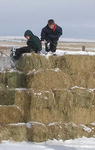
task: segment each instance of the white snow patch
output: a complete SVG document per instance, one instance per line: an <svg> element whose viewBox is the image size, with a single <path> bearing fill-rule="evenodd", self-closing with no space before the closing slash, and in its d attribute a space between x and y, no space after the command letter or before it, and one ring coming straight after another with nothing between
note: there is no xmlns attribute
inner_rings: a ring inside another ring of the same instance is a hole
<svg viewBox="0 0 95 150"><path fill-rule="evenodd" d="M92 129L82 124L80 125L83 129L83 130L89 133L92 132Z"/></svg>
<svg viewBox="0 0 95 150"><path fill-rule="evenodd" d="M28 128L30 128L34 125L39 125L44 126L46 125L40 122L29 122L25 123L21 122L23 123L13 123L8 125L13 126L23 126L24 125Z"/></svg>
<svg viewBox="0 0 95 150"><path fill-rule="evenodd" d="M68 148L67 150L90 150L88 149L93 150L95 150L95 138L88 138L84 137L82 138L81 138L73 140L68 140L64 142L64 146L68 147ZM70 148L71 146L71 149L69 149ZM75 148L76 148L77 149L75 149Z"/></svg>
<svg viewBox="0 0 95 150"><path fill-rule="evenodd" d="M95 88L91 89L88 89L89 92L94 92L95 90Z"/></svg>
<svg viewBox="0 0 95 150"><path fill-rule="evenodd" d="M31 53L25 53L23 54L21 55L23 56L31 56Z"/></svg>
<svg viewBox="0 0 95 150"><path fill-rule="evenodd" d="M95 150L95 138L88 138L84 137L82 138L81 138L73 140L69 140L65 141L59 140L60 141L56 140L52 140L52 141L50 140L46 142L40 143L30 143L26 142L18 143L7 141L3 141L0 145L0 150Z"/></svg>
<svg viewBox="0 0 95 150"><path fill-rule="evenodd" d="M7 72L14 73L12 72L23 74L23 72L17 70L11 69Z"/></svg>
<svg viewBox="0 0 95 150"><path fill-rule="evenodd" d="M94 92L95 90L95 88L92 89L90 88L91 89L82 87L76 86L70 88L71 90L76 89L87 90L89 92Z"/></svg>
<svg viewBox="0 0 95 150"><path fill-rule="evenodd" d="M95 122L94 122L90 124L93 126L95 126Z"/></svg>
<svg viewBox="0 0 95 150"><path fill-rule="evenodd" d="M22 126L27 124L25 123L17 123L13 124L8 124L11 126Z"/></svg>
<svg viewBox="0 0 95 150"><path fill-rule="evenodd" d="M25 42L26 40L24 37L20 36L0 36L0 41L15 42Z"/></svg>
<svg viewBox="0 0 95 150"><path fill-rule="evenodd" d="M91 52L81 51L69 51L57 50L56 53L57 56L70 55L86 55L95 56L95 52Z"/></svg>
<svg viewBox="0 0 95 150"><path fill-rule="evenodd" d="M95 56L95 52L91 52L83 51L74 51L62 50L58 50L55 52L56 56L72 55L82 55L87 56L87 55L91 56ZM51 56L53 56L53 54L51 53L47 53L46 55L44 54L39 54L46 57L47 59Z"/></svg>
<svg viewBox="0 0 95 150"><path fill-rule="evenodd" d="M19 42L26 41L26 39L22 36L0 36L0 41L12 41L15 42L13 41ZM67 38L60 38L60 41L65 42L95 42L95 40L85 39L81 39Z"/></svg>
<svg viewBox="0 0 95 150"><path fill-rule="evenodd" d="M74 86L74 87L69 88L72 90L75 89L83 89L83 90L87 88L80 87L78 86Z"/></svg>
<svg viewBox="0 0 95 150"><path fill-rule="evenodd" d="M31 121L33 122L29 122L29 124L34 125L40 125L44 126L46 125L40 122L35 122Z"/></svg>
<svg viewBox="0 0 95 150"><path fill-rule="evenodd" d="M13 90L18 91L27 91L32 89L24 88L16 88Z"/></svg>
<svg viewBox="0 0 95 150"><path fill-rule="evenodd" d="M62 71L58 68L54 68L56 69L53 71L57 72Z"/></svg>
<svg viewBox="0 0 95 150"><path fill-rule="evenodd" d="M14 43L13 44L11 43L10 44L2 44L2 43L0 43L0 46L5 47L9 49L9 48L13 48L14 47L14 48L20 48L21 46L14 45ZM16 42L16 41L8 41L8 42ZM3 41L0 41L0 42L3 42ZM6 40L5 42L7 42ZM20 43L20 41L19 42ZM18 41L17 42L18 42Z"/></svg>
<svg viewBox="0 0 95 150"><path fill-rule="evenodd" d="M52 122L54 123L49 123L48 126L53 126L61 124L58 122Z"/></svg>
<svg viewBox="0 0 95 150"><path fill-rule="evenodd" d="M34 93L34 95L39 96L43 95L42 94L41 92L39 93Z"/></svg>

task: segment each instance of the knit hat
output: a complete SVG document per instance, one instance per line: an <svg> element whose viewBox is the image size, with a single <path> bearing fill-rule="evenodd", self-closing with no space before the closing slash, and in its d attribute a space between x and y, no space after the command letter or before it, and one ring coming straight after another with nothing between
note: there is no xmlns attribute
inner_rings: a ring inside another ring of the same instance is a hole
<svg viewBox="0 0 95 150"><path fill-rule="evenodd" d="M28 30L24 33L24 37L29 36L31 37L35 35L31 32L33 31Z"/></svg>

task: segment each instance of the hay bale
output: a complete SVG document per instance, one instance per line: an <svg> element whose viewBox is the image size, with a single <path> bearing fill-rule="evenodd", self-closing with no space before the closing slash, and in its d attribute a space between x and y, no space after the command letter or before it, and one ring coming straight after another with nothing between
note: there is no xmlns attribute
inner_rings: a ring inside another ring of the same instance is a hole
<svg viewBox="0 0 95 150"><path fill-rule="evenodd" d="M48 60L48 59L45 58L47 57L33 53L31 54L32 53L28 54L23 54L25 55L21 57L16 66L17 69L21 71L26 72L33 71L35 69L36 70L41 69L50 68L50 64Z"/></svg>
<svg viewBox="0 0 95 150"><path fill-rule="evenodd" d="M52 65L54 68L57 67L59 68L68 74L72 78L74 85L80 86L88 88L94 88L95 86L95 70L94 72L95 64L94 66L95 62L94 56L83 56L79 55L81 56L75 55L76 56L72 55L68 55L66 56L56 57L52 59L51 60Z"/></svg>
<svg viewBox="0 0 95 150"><path fill-rule="evenodd" d="M91 92L84 89L76 89L68 90L64 89L62 90L44 91L32 91L31 96L30 115L28 119L28 121L34 121L43 123L56 122L62 121L63 122L69 122L82 123L87 124L94 121L95 119L94 112L95 114L95 96L94 92Z"/></svg>
<svg viewBox="0 0 95 150"><path fill-rule="evenodd" d="M50 69L54 69L59 68L68 78L72 80L74 86L75 85L80 86L88 88L95 88L95 60L95 56L91 56L87 55L88 56L82 55L70 55L56 56L52 56L48 57L48 59L44 56L39 55L35 54L30 54L28 55L26 54L18 61L17 68L20 70L24 72L29 72L35 70L39 71L37 70L41 69L42 70ZM64 80L63 77L62 80ZM58 81L58 80L59 79L55 80Z"/></svg>
<svg viewBox="0 0 95 150"><path fill-rule="evenodd" d="M37 122L46 123L46 124L50 122L52 122L63 121L65 117L63 113L58 110L56 105L57 105L55 101L55 97L53 92L51 91L40 91L34 90L36 91L32 91L30 110L30 119L29 117L28 121L33 121Z"/></svg>
<svg viewBox="0 0 95 150"><path fill-rule="evenodd" d="M12 71L6 71L4 72L0 72L0 87L3 88L1 87L14 88L25 87L26 85L26 81L25 83L26 79L25 74L21 72L15 71L10 72Z"/></svg>
<svg viewBox="0 0 95 150"><path fill-rule="evenodd" d="M13 105L15 100L15 90L13 90L6 88L2 88L4 89L0 89L0 105Z"/></svg>
<svg viewBox="0 0 95 150"><path fill-rule="evenodd" d="M95 111L95 96L94 92L91 92L84 89L74 89L72 90L56 90L54 91L55 101L56 108L59 112L60 110L60 114L63 113L65 117L65 122L69 122L82 123L87 124L94 121L95 119L95 115L94 117Z"/></svg>
<svg viewBox="0 0 95 150"><path fill-rule="evenodd" d="M87 55L88 56L84 55L65 55L63 56L59 56L55 57L53 56L49 57L52 68L60 68L60 70L69 70L71 74L72 73L83 72L85 71L88 72L92 71L90 72L94 71L95 67L95 56L91 56Z"/></svg>
<svg viewBox="0 0 95 150"><path fill-rule="evenodd" d="M24 120L22 121L27 122L27 118L28 119L30 115L30 111L31 99L31 91L26 89L20 90L19 88L17 91L16 89L15 96L15 105L18 106L22 113L23 118Z"/></svg>
<svg viewBox="0 0 95 150"><path fill-rule="evenodd" d="M16 106L0 106L0 123L3 124L14 123L23 122L23 117L20 109Z"/></svg>
<svg viewBox="0 0 95 150"><path fill-rule="evenodd" d="M74 80L74 85L75 85L86 88L95 88L95 72L78 72L72 75L72 79Z"/></svg>
<svg viewBox="0 0 95 150"><path fill-rule="evenodd" d="M7 140L11 141L15 141L18 142L27 141L27 131L26 126L22 124L21 126L20 124L18 125L12 124L14 125L10 125L0 126L0 141L5 141L3 140L9 141Z"/></svg>
<svg viewBox="0 0 95 150"><path fill-rule="evenodd" d="M59 68L59 69L64 71L64 73L68 74L71 78L73 82L74 85L77 86L75 85L87 88L95 88L95 56L91 56L75 55L67 55L63 56L53 57L53 56L49 58L50 60L50 61L52 68Z"/></svg>
<svg viewBox="0 0 95 150"><path fill-rule="evenodd" d="M66 140L73 139L85 136L86 137L94 137L95 133L95 126L94 126L90 124L80 124L82 125L68 122L70 123L65 123L59 122L49 123L48 125L42 124L38 122L33 122L29 123L26 124L24 123L15 124L1 125L0 128L0 141L7 140L19 142L25 141L32 142L43 142L49 140L57 139L57 140L61 139Z"/></svg>
<svg viewBox="0 0 95 150"><path fill-rule="evenodd" d="M63 72L62 71L50 70L42 70L40 71L34 72L28 75L27 78L27 84L28 88L31 88L40 90L44 90L57 89L70 88L72 85L73 84L71 79L70 76L69 76Z"/></svg>
<svg viewBox="0 0 95 150"><path fill-rule="evenodd" d="M49 137L47 126L44 125L39 123L32 123L32 127L31 128L27 128L28 141L37 142L41 142L49 140L48 139L48 135Z"/></svg>
<svg viewBox="0 0 95 150"><path fill-rule="evenodd" d="M92 129L92 127L89 127L89 123L88 125L78 125L74 123L64 123L66 124L60 123L53 123L49 125L48 126L48 135L49 139L53 140L54 139L60 140L59 139L67 140L79 138L82 138L83 136L88 137L94 137L95 132L95 128Z"/></svg>

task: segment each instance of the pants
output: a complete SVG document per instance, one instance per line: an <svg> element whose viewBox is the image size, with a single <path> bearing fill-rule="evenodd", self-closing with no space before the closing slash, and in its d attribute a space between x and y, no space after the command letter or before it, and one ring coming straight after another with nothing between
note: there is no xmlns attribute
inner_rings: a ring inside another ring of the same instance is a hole
<svg viewBox="0 0 95 150"><path fill-rule="evenodd" d="M39 53L36 51L31 49L31 48L27 46L25 47L19 48L15 50L15 55L12 57L15 59L19 59L20 58L22 54L27 53L31 53L32 52Z"/></svg>
<svg viewBox="0 0 95 150"><path fill-rule="evenodd" d="M51 43L46 43L45 45L45 49L47 52L51 51L52 52L56 52L57 46L57 42L49 42Z"/></svg>

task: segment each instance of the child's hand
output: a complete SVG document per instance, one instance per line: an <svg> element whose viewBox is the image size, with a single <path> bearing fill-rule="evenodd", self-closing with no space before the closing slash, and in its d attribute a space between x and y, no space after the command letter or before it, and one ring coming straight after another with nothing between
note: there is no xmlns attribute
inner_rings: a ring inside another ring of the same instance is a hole
<svg viewBox="0 0 95 150"><path fill-rule="evenodd" d="M45 44L48 42L45 40L40 43Z"/></svg>

